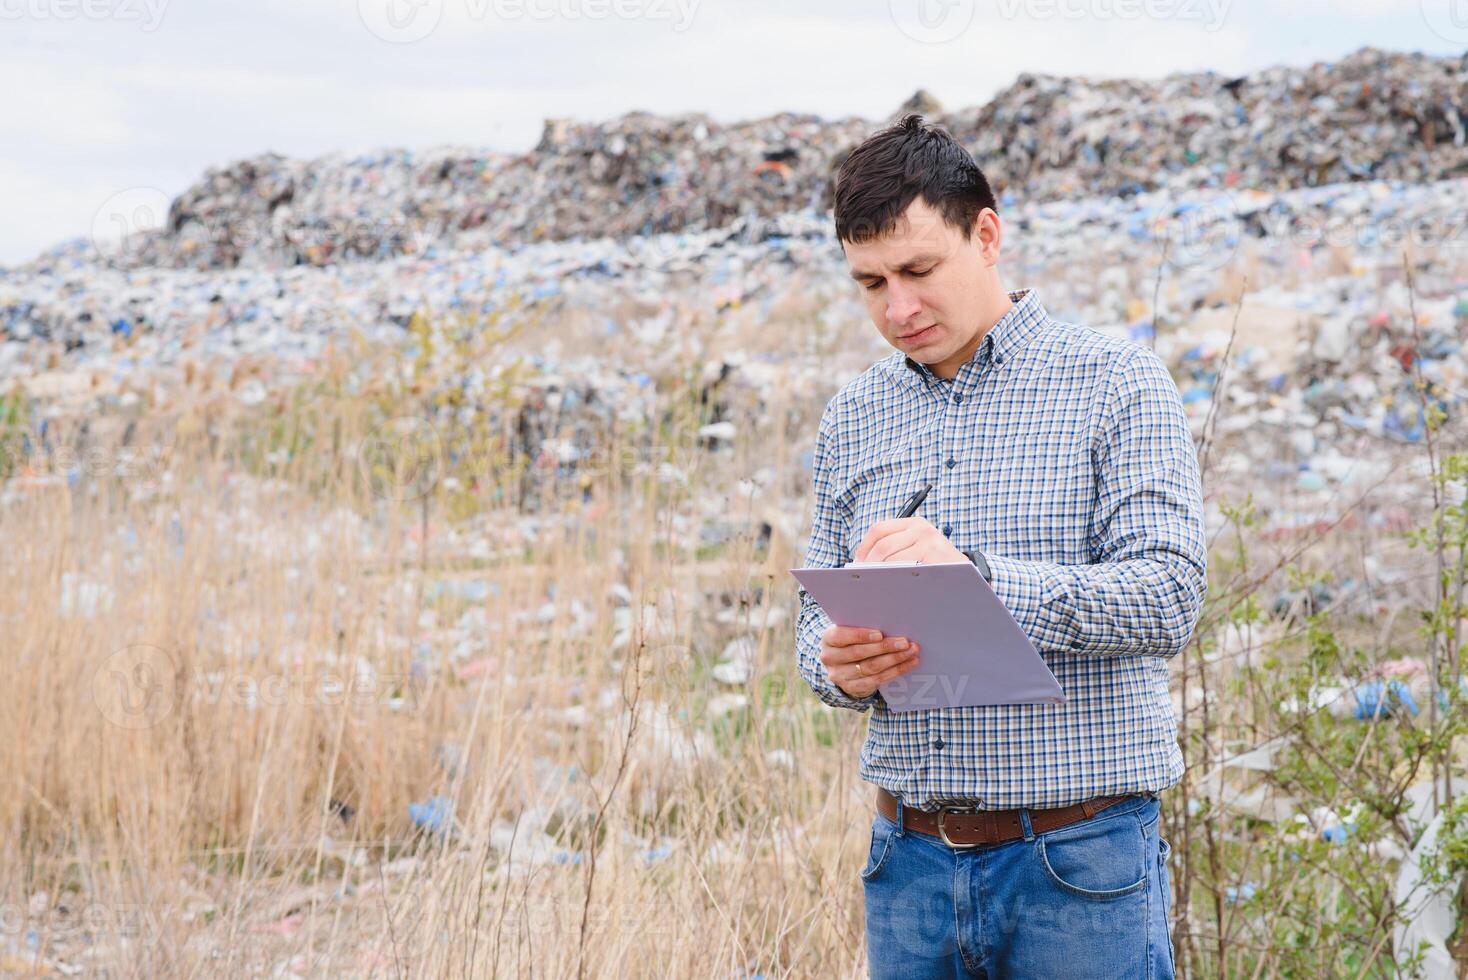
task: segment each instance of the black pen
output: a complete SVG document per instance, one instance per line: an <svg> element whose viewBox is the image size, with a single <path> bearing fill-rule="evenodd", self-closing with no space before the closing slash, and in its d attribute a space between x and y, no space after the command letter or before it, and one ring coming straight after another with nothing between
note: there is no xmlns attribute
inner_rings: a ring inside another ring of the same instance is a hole
<svg viewBox="0 0 1468 980"><path fill-rule="evenodd" d="M928 494L934 485L930 480L927 484L913 495L904 506L898 516L899 519L913 516Z"/></svg>

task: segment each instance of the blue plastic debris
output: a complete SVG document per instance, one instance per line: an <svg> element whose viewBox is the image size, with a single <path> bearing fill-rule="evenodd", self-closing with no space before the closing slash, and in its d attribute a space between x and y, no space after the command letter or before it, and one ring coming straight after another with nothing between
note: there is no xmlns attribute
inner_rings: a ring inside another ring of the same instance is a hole
<svg viewBox="0 0 1468 980"><path fill-rule="evenodd" d="M1225 891L1226 901L1231 904L1252 899L1258 894L1258 888L1254 883L1245 881L1241 886L1228 886Z"/></svg>
<svg viewBox="0 0 1468 980"><path fill-rule="evenodd" d="M1317 473L1306 471L1299 474L1297 478L1296 483L1299 488L1304 490L1317 491L1325 489L1326 484L1323 476Z"/></svg>
<svg viewBox="0 0 1468 980"><path fill-rule="evenodd" d="M470 603L484 602L489 595L497 593L497 586L483 580L475 579L462 580L436 581L427 589L427 598L432 600L447 596Z"/></svg>
<svg viewBox="0 0 1468 980"><path fill-rule="evenodd" d="M442 833L452 828L454 821L454 806L450 797L436 796L420 803L411 803L408 807L410 817L415 825L434 833Z"/></svg>
<svg viewBox="0 0 1468 980"><path fill-rule="evenodd" d="M1399 706L1406 709L1413 717L1419 713L1419 708L1406 685L1399 680L1384 681L1380 679L1374 679L1359 686L1354 692L1356 703L1354 717L1358 720L1366 720L1387 714L1395 707Z"/></svg>
<svg viewBox="0 0 1468 980"><path fill-rule="evenodd" d="M1398 438L1413 442L1419 441L1423 438L1424 430L1420 405L1416 411L1412 426L1409 430L1404 421L1395 410L1388 411L1384 417L1383 424L1385 432Z"/></svg>

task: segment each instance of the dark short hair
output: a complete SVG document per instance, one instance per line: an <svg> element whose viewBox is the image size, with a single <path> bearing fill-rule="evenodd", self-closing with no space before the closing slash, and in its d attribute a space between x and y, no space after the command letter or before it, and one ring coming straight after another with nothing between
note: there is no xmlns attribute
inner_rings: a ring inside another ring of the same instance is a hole
<svg viewBox="0 0 1468 980"><path fill-rule="evenodd" d="M861 243L890 233L907 207L919 196L968 239L975 218L985 207L998 211L991 187L971 154L942 127L924 124L921 114L907 114L901 121L874 134L849 153L837 172L834 194L834 211L838 241Z"/></svg>

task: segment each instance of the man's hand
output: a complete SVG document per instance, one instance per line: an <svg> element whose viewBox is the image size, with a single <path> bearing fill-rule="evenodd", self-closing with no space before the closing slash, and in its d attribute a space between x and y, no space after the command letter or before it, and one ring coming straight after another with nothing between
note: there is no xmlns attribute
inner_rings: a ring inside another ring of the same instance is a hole
<svg viewBox="0 0 1468 980"><path fill-rule="evenodd" d="M947 538L940 530L921 517L911 517L885 520L873 524L857 548L855 560L864 562L915 561L930 563L965 562L969 560Z"/></svg>
<svg viewBox="0 0 1468 980"><path fill-rule="evenodd" d="M918 645L902 637L883 637L880 631L864 628L832 625L822 633L821 659L831 680L850 697L859 699L871 695L879 686L918 666Z"/></svg>

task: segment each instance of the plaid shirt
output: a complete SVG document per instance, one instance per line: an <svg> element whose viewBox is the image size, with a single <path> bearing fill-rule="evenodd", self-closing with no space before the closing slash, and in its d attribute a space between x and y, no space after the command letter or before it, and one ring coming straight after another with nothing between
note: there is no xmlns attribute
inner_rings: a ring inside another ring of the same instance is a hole
<svg viewBox="0 0 1468 980"><path fill-rule="evenodd" d="M1184 769L1168 687L1168 659L1189 643L1206 591L1205 527L1198 461L1178 390L1163 362L1149 348L1050 318L1033 289L1010 293L1014 304L950 381L896 351L844 386L822 414L813 456L814 519L805 563L814 568L847 564L872 523L895 516L907 496L929 478L937 482L918 513L942 530L958 549L982 551L991 566L993 589L1052 669L1068 699L1065 705L1006 705L891 712L880 694L854 700L833 684L820 660L820 636L832 621L803 589L797 632L797 669L822 700L833 706L872 712L860 760L861 775L924 810L949 800L988 809L1057 807L1104 795L1158 791L1178 781Z"/></svg>

